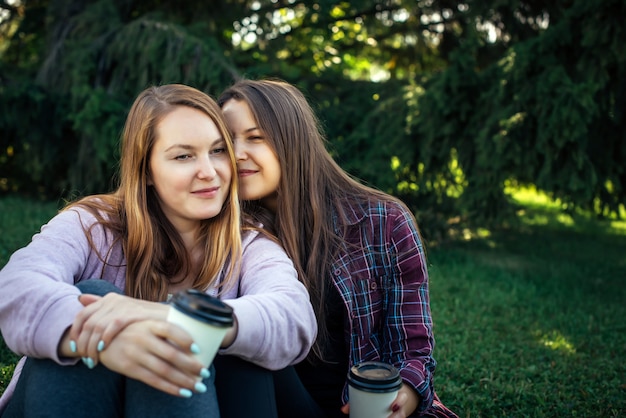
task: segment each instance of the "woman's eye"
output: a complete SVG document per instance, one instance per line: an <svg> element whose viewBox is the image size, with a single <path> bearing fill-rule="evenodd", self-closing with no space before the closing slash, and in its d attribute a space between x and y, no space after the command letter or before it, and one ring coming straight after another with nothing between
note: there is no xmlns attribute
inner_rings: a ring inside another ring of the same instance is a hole
<svg viewBox="0 0 626 418"><path fill-rule="evenodd" d="M220 154L226 152L226 148L217 148L213 150L212 149L211 154Z"/></svg>
<svg viewBox="0 0 626 418"><path fill-rule="evenodd" d="M187 160L191 158L191 155L189 154L182 154L184 155L179 155L175 157L176 160L180 160L182 161Z"/></svg>

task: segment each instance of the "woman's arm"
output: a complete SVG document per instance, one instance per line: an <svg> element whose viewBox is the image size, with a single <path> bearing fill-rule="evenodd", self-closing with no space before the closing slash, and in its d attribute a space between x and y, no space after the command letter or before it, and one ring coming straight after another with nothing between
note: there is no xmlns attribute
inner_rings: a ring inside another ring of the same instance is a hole
<svg viewBox="0 0 626 418"><path fill-rule="evenodd" d="M15 353L41 358L49 358L61 363L65 362L58 357L58 344L78 313L83 307L78 299L80 292L74 284L88 268L90 249L79 216L75 210L61 212L47 223L27 246L15 252L0 273L0 328L7 344Z"/></svg>
<svg viewBox="0 0 626 418"><path fill-rule="evenodd" d="M391 283L385 287L387 293L388 309L393 315L386 314L383 335L387 342L383 347L389 347L389 353L385 353L399 370L404 382L414 391L408 391L406 395L420 395L416 405L420 411L429 408L433 398L432 378L436 363L432 357L434 342L429 296L428 275L423 245L411 214L405 208L391 203L386 220L386 230L390 235L388 239L395 273Z"/></svg>
<svg viewBox="0 0 626 418"><path fill-rule="evenodd" d="M308 293L302 283L298 281L297 274L291 261L280 246L261 234L253 232L247 234L244 240L244 247L241 267L241 278L238 286L228 291L223 297L224 301L233 307L238 326L236 337L229 346L220 352L224 354L236 355L269 369L280 369L303 359L307 354L314 341L317 331L316 319L310 302Z"/></svg>

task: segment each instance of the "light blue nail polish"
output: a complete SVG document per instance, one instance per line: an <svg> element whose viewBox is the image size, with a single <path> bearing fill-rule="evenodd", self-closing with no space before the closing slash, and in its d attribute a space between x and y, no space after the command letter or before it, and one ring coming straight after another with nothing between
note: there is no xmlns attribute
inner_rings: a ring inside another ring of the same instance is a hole
<svg viewBox="0 0 626 418"><path fill-rule="evenodd" d="M75 341L74 340L70 340L69 345L70 349L72 353L76 353L77 351L77 346Z"/></svg>
<svg viewBox="0 0 626 418"><path fill-rule="evenodd" d="M192 343L190 347L190 351L194 354L198 354L200 353L200 349L198 345L196 343Z"/></svg>
<svg viewBox="0 0 626 418"><path fill-rule="evenodd" d="M200 377L205 378L207 378L211 376L211 375L208 369L204 368L202 368L200 372Z"/></svg>
<svg viewBox="0 0 626 418"><path fill-rule="evenodd" d="M97 351L100 352L104 350L105 346L104 340L103 342L101 339L98 343L97 347Z"/></svg>
<svg viewBox="0 0 626 418"><path fill-rule="evenodd" d="M179 395L182 397L189 398L192 396L192 392L188 389L183 388L179 390Z"/></svg>
<svg viewBox="0 0 626 418"><path fill-rule="evenodd" d="M92 359L89 357L82 357L82 360L86 367L90 368L88 369L93 369L95 366L93 359Z"/></svg>
<svg viewBox="0 0 626 418"><path fill-rule="evenodd" d="M197 392L202 393L206 392L207 391L207 387L201 382L197 382L194 387Z"/></svg>

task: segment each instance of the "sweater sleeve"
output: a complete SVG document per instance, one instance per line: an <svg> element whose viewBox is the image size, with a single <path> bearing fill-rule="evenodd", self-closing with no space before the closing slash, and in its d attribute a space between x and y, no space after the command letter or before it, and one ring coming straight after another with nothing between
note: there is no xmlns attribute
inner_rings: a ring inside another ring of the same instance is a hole
<svg viewBox="0 0 626 418"><path fill-rule="evenodd" d="M43 226L27 246L15 252L0 272L0 329L7 345L16 353L37 358L48 358L62 364L76 362L68 359L61 360L57 353L57 346L64 332L72 323L77 313L83 308L77 298L80 292L73 284L81 277L89 258L89 245L81 221L86 215L76 210L68 210L60 213Z"/></svg>
<svg viewBox="0 0 626 418"><path fill-rule="evenodd" d="M232 345L220 351L223 354L236 355L263 367L274 370L280 369L300 361L306 356L314 341L317 333L316 319L305 286L299 281L293 264L281 247L261 234L256 234L244 247L238 297L229 299L225 298L225 302L232 306L238 322L238 334Z"/></svg>

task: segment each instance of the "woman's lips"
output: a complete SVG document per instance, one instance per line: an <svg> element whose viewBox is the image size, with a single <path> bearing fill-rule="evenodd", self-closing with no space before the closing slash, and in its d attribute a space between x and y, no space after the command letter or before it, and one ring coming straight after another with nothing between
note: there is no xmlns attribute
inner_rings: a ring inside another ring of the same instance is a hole
<svg viewBox="0 0 626 418"><path fill-rule="evenodd" d="M218 194L219 187L213 187L211 188L206 188L194 191L192 193L197 196L205 197L209 198L210 197L214 197Z"/></svg>
<svg viewBox="0 0 626 418"><path fill-rule="evenodd" d="M239 177L244 177L252 175L256 173L258 171L252 170L248 170L244 169L242 170L238 170L238 173Z"/></svg>

